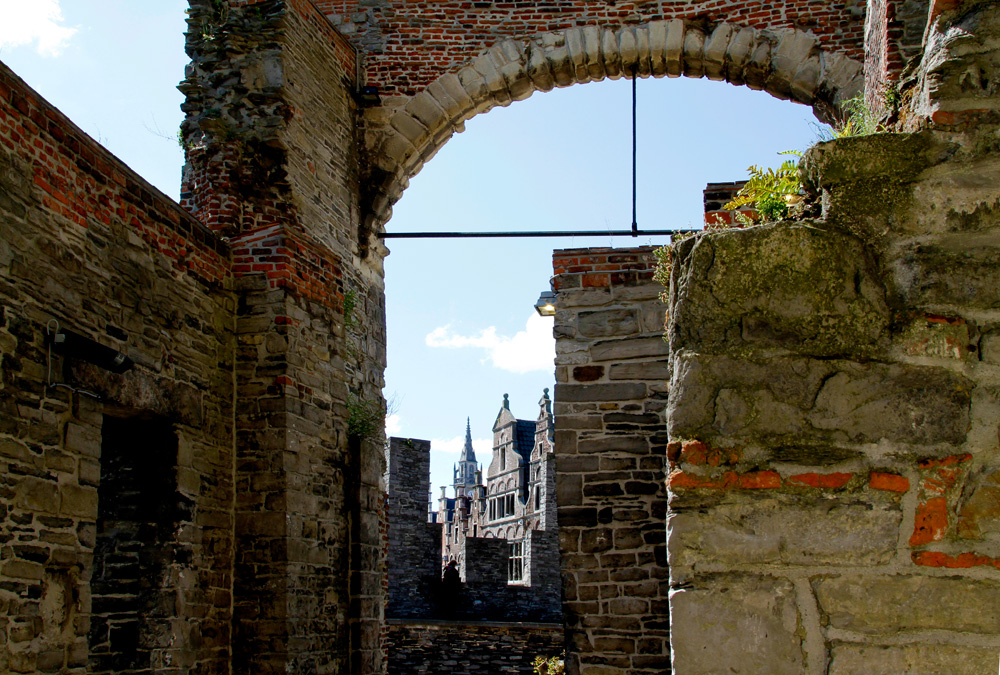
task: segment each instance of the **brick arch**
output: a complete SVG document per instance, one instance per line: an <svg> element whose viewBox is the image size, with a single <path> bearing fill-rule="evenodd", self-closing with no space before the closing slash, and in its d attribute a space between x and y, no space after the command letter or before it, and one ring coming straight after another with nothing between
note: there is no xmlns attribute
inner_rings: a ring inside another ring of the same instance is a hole
<svg viewBox="0 0 1000 675"><path fill-rule="evenodd" d="M822 49L817 36L794 28L768 30L722 22L709 29L676 19L612 28L592 26L575 27L525 40L503 40L470 62L441 76L393 110L379 108L368 114L369 173L367 177L370 225L385 225L391 214L391 207L407 187L409 181L466 121L493 108L528 98L534 92L611 78L631 77L634 68L639 77L702 77L766 91L776 97L811 105L818 118L827 119L835 106L863 89L863 64L841 53Z"/></svg>

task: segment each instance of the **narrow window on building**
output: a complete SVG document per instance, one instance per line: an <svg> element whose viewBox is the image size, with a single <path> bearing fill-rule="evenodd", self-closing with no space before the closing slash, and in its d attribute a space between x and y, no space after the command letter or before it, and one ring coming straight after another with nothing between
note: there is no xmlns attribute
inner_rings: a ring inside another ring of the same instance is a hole
<svg viewBox="0 0 1000 675"><path fill-rule="evenodd" d="M523 546L522 542L513 542L509 543L508 582L512 583L523 581Z"/></svg>
<svg viewBox="0 0 1000 675"><path fill-rule="evenodd" d="M177 492L177 437L166 420L106 417L103 421L101 456L101 477L98 492L98 516L91 584L92 610L89 636L90 650L89 672L95 674L114 673L119 674L149 673L157 668L158 651L170 648L171 622L174 618L175 592L169 585L170 570L178 553L174 534L180 521L191 518L190 508Z"/></svg>
<svg viewBox="0 0 1000 675"><path fill-rule="evenodd" d="M535 505L534 507L536 511L540 509L540 488L536 487L535 490Z"/></svg>

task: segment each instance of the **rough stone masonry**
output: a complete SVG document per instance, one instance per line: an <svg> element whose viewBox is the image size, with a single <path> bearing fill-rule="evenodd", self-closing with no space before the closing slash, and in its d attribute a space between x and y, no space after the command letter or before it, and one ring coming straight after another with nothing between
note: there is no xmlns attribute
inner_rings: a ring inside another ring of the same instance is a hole
<svg viewBox="0 0 1000 675"><path fill-rule="evenodd" d="M821 144L802 163L808 192L823 214L814 220L706 235L679 246L671 291L668 368L633 373L636 383L662 369L650 403L633 387L593 405L659 405L669 378L666 457L650 442L646 461L668 461L666 531L616 557L597 529L592 542L567 531L564 586L601 594L600 577L665 545L670 571L667 607L608 597L575 598L569 671L597 675L626 672L639 662L620 658L623 644L645 649L643 637L610 638L618 614L649 623L657 664L663 663L666 621L674 672L800 673L993 672L1000 647L995 609L1000 582L997 344L1000 325L997 271L1000 8L983 0L774 3L764 11L742 2L504 3L272 0L190 0L183 134L187 155L181 205L171 203L82 133L4 67L0 72L0 670L25 674L141 670L169 673L384 673L385 511L381 431L359 435L359 413L380 409L385 355L381 230L410 178L472 116L558 86L624 76L692 76L757 88L813 107L821 118L861 90L900 133ZM615 497L580 466L562 476L558 491L598 501ZM598 459L623 459L636 441L598 439L588 447ZM102 367L101 347L126 355L135 366L120 374ZM627 326L631 307L610 307L605 326ZM163 509L147 509L137 483L159 497ZM127 587L120 609L110 600L116 581ZM382 102L360 91L364 84L381 88ZM556 397L555 407L590 403Z"/></svg>
<svg viewBox="0 0 1000 675"><path fill-rule="evenodd" d="M927 105L927 91L960 93L965 100L939 102L932 130L821 143L808 152L801 166L807 190L824 205L821 219L707 234L679 244L671 281L669 337L671 365L668 544L670 554L672 647L675 672L861 673L983 673L995 670L1000 646L995 602L1000 593L997 491L1000 396L997 345L1000 270L997 253L1000 199L995 154L997 93L993 85L971 89L961 81L995 63L1000 16L995 5L980 5L954 16L961 28L933 16L914 106Z"/></svg>

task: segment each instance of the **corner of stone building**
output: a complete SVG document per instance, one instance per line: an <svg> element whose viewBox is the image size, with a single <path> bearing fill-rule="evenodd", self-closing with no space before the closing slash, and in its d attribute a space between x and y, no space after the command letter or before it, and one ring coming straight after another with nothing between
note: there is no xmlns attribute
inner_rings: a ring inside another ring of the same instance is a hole
<svg viewBox="0 0 1000 675"><path fill-rule="evenodd" d="M244 665L259 668L350 669L354 672L377 672L384 658L380 639L384 594L385 464L379 411L384 411L385 311L381 258L385 251L363 240L356 92L356 51L310 1L296 0L231 1L191 0L186 47L191 60L180 88L186 98L182 135L187 154L181 203L232 245L234 286L238 292L237 446L239 485L267 485L265 490L245 490L237 496L238 541L249 551L245 566L237 567L235 640L249 640L233 654L257 654ZM283 515L265 534L276 542L269 548L252 544L269 517ZM287 576L287 598L269 595L267 579ZM257 604L269 597L269 609L262 614Z"/></svg>

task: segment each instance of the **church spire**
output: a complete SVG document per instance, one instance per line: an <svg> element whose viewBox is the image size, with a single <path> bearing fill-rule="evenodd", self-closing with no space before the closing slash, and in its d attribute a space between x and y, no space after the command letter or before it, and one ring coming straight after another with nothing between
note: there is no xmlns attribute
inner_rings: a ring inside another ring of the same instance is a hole
<svg viewBox="0 0 1000 675"><path fill-rule="evenodd" d="M459 462L467 462L476 463L476 459L472 443L470 419L467 417L467 426L465 443Z"/></svg>

